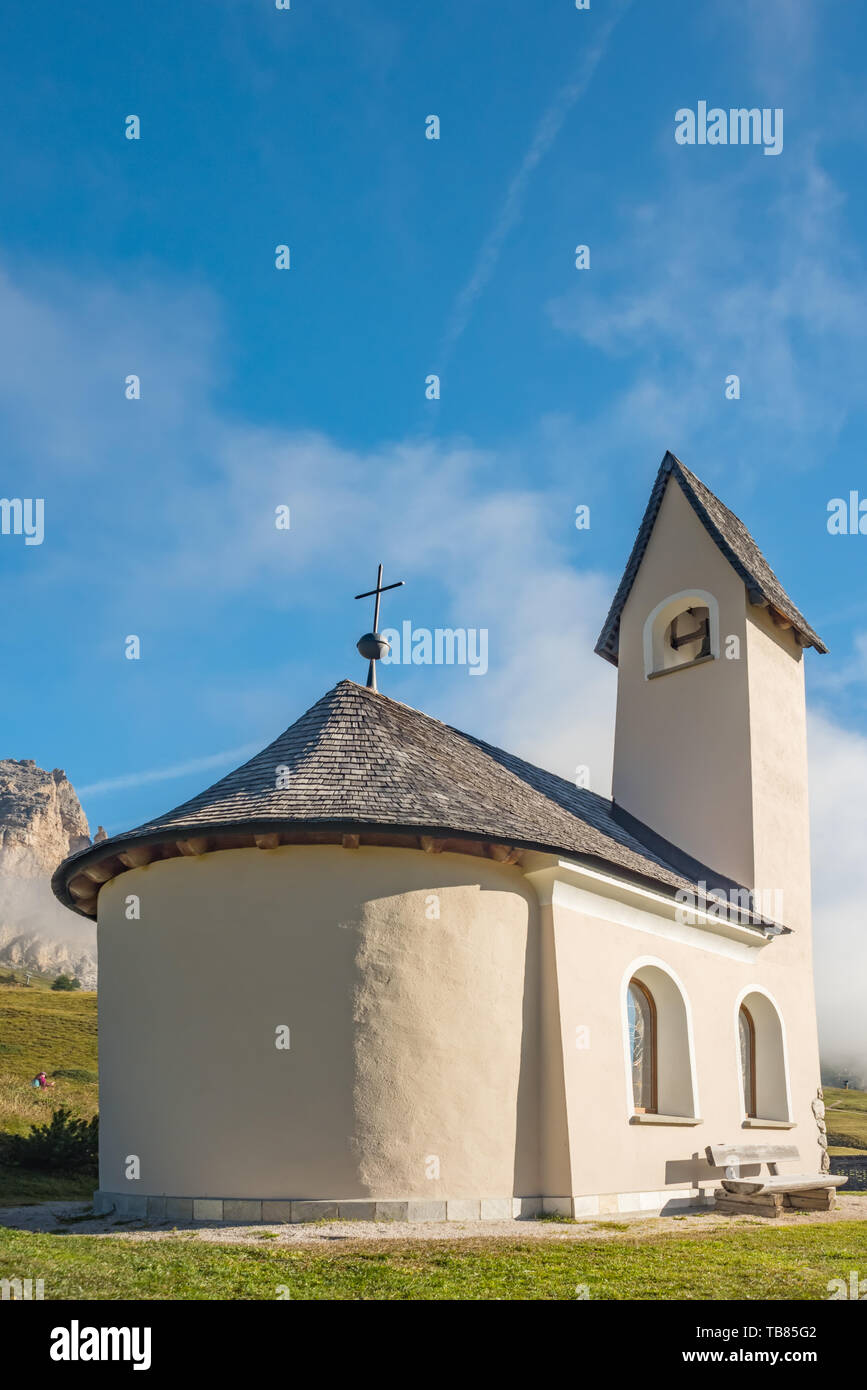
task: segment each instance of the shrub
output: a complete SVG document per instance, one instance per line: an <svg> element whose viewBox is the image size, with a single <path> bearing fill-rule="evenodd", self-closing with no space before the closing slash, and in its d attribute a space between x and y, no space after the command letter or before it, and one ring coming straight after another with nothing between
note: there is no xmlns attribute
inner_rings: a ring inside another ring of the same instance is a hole
<svg viewBox="0 0 867 1390"><path fill-rule="evenodd" d="M98 1154L98 1116L89 1121L76 1116L61 1106L54 1113L49 1124L32 1126L27 1136L13 1135L8 1138L6 1151L7 1161L22 1167L58 1172L96 1171Z"/></svg>
<svg viewBox="0 0 867 1390"><path fill-rule="evenodd" d="M71 991L80 989L80 982L77 978L71 977L65 974L60 974L51 985L51 989L55 991Z"/></svg>

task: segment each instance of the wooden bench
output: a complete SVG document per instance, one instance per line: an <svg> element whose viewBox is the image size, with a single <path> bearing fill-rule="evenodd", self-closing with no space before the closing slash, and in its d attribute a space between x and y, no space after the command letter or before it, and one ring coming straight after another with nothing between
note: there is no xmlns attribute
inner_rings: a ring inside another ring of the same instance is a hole
<svg viewBox="0 0 867 1390"><path fill-rule="evenodd" d="M706 1154L709 1166L726 1169L721 1187L715 1190L715 1210L734 1214L754 1214L776 1217L784 1207L802 1210L832 1210L835 1204L835 1189L847 1181L846 1176L827 1174L778 1174L778 1164L782 1162L800 1162L798 1147L785 1145L730 1145L720 1144L706 1147ZM748 1167L760 1167L767 1164L769 1176L743 1176L741 1169Z"/></svg>

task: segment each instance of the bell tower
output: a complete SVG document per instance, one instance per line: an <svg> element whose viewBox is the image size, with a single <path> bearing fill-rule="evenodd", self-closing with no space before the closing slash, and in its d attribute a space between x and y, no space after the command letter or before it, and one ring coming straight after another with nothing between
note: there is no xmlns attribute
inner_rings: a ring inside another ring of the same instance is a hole
<svg viewBox="0 0 867 1390"><path fill-rule="evenodd" d="M787 926L808 928L810 918L809 832L803 659L805 647L827 650L785 593L744 525L672 453L665 454L625 572L596 649L619 668L612 796L617 806L720 876L764 896Z"/></svg>

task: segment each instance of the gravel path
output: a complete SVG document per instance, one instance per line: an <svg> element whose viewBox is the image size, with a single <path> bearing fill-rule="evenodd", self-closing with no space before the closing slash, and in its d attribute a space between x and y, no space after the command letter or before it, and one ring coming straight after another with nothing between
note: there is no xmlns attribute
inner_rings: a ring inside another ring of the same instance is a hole
<svg viewBox="0 0 867 1390"><path fill-rule="evenodd" d="M93 1215L89 1202L54 1202L0 1209L0 1227L37 1232L73 1235L93 1235L126 1240L182 1239L231 1244L259 1244L333 1248L338 1243L349 1247L370 1242L456 1241L498 1238L574 1241L629 1237L641 1239L670 1233L684 1235L732 1226L768 1225L774 1228L867 1219L867 1193L841 1197L834 1212L788 1213L774 1220L748 1216L727 1217L705 1209L669 1217L624 1216L581 1220L573 1223L542 1220L471 1222L403 1222L327 1221L308 1223L230 1226L215 1224L165 1222L153 1225Z"/></svg>

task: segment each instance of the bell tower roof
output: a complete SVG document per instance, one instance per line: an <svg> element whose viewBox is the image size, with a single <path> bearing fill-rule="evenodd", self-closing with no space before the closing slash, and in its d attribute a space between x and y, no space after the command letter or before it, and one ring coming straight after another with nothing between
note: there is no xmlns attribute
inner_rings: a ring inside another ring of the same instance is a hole
<svg viewBox="0 0 867 1390"><path fill-rule="evenodd" d="M625 570L594 651L614 665L618 665L620 619L648 546L669 480L675 480L701 523L725 558L743 581L752 604L766 608L793 628L799 644L826 654L828 649L787 594L743 522L672 453L667 451L661 464Z"/></svg>

